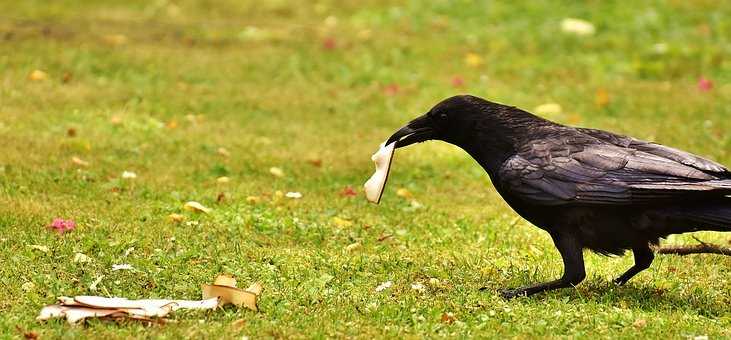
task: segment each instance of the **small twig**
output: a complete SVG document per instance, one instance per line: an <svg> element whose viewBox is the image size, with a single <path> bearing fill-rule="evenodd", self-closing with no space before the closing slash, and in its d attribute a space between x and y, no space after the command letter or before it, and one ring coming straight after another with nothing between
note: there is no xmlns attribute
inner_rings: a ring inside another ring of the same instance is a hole
<svg viewBox="0 0 731 340"><path fill-rule="evenodd" d="M669 246L659 247L655 249L658 254L670 254L684 256L684 255L705 253L726 255L731 257L731 248L705 242L693 236L693 238L700 244L688 246Z"/></svg>

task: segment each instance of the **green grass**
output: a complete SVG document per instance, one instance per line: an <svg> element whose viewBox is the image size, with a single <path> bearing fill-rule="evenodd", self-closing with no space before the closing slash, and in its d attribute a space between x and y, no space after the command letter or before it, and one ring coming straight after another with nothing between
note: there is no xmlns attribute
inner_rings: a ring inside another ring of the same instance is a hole
<svg viewBox="0 0 731 340"><path fill-rule="evenodd" d="M645 338L731 337L731 258L722 256L658 257L652 267L621 288L609 282L632 264L631 256L613 259L587 253L588 278L579 287L505 302L496 290L555 278L562 272L560 261L546 233L519 219L497 195L483 171L462 150L434 142L399 150L382 204L370 206L363 198L338 195L345 186L359 187L372 173L371 154L394 130L450 94L469 93L528 109L547 102L559 103L564 111L549 117L563 123L601 128L659 141L731 164L731 7L720 1L590 1L580 5L567 1L486 2L480 1L318 1L289 6L287 1L249 2L231 1L36 1L0 2L0 295L0 335L21 338L21 330L38 332L44 337L155 338L324 337L506 337ZM76 328L59 321L38 324L34 319L40 308L60 295L197 298L201 287L220 273L231 273L243 282L262 281L261 313L227 308L213 312L183 312L173 315L175 322L160 326L94 321ZM595 36L578 37L560 33L563 17L580 17L596 24ZM80 227L61 236L46 228L54 217L75 219ZM187 200L196 200L214 209L209 216L182 211ZM396 195L396 188L407 188L423 208L413 209L409 201ZM704 93L696 88L700 76L713 80L715 88ZM729 235L702 232L701 239L726 243ZM276 197L277 191L302 191L300 201ZM48 73L48 80L30 81L27 77L35 68ZM191 223L172 224L166 216L182 212ZM468 52L479 55L483 62L474 68L464 62ZM609 93L609 105L596 105L597 91ZM116 263L131 263L135 271L110 271ZM74 263L76 252L92 257L91 263ZM390 279L394 286L377 294L375 287ZM282 179L268 173L274 165L285 170ZM443 313L452 312L457 320L450 324L441 321ZM71 163L73 155L91 164L86 168ZM135 180L120 179L124 170L137 172ZM465 86L455 89L450 79L461 76ZM689 236L669 238L672 243L693 242ZM426 285L425 293L410 288L416 281ZM399 85L395 96L385 93L391 84ZM217 184L217 176L231 177L229 184ZM363 246L349 252L345 247L358 241ZM246 203L247 196L259 196L259 204ZM335 217L352 221L352 225L337 225ZM216 152L221 146L231 152L228 158ZM238 319L246 320L243 328L230 325ZM95 292L89 286L102 275ZM47 246L47 254L30 245ZM335 49L323 46L332 37Z"/></svg>

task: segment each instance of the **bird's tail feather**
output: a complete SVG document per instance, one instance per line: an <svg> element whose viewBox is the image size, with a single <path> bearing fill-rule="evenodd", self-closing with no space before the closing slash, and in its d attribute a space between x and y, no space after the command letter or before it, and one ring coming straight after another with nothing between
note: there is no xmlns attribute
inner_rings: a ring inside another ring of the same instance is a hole
<svg viewBox="0 0 731 340"><path fill-rule="evenodd" d="M701 204L674 211L672 214L676 218L682 219L685 223L692 224L687 227L696 227L700 230L717 231L731 231L731 198L717 202L713 202Z"/></svg>

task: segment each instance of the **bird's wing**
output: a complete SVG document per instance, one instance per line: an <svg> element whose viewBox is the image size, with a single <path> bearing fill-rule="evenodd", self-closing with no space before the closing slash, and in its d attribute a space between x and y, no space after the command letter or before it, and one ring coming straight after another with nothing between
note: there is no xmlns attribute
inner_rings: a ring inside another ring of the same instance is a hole
<svg viewBox="0 0 731 340"><path fill-rule="evenodd" d="M562 136L534 141L523 145L517 154L507 160L502 166L499 173L500 186L526 201L541 205L586 204L609 204L616 205L656 203L660 200L683 200L708 195L731 195L731 181L675 159L640 150L604 142L591 136L577 134L572 136Z"/></svg>
<svg viewBox="0 0 731 340"><path fill-rule="evenodd" d="M687 152L655 143L624 136L601 130L584 128L579 128L578 131L608 143L621 147L641 151L675 161L702 171L722 176L726 178L731 178L731 172L724 166L718 163L692 154Z"/></svg>

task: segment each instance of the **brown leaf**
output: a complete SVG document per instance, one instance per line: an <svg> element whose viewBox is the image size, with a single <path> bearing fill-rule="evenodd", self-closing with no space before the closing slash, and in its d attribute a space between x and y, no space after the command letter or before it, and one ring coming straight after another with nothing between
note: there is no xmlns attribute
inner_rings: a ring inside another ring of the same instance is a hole
<svg viewBox="0 0 731 340"><path fill-rule="evenodd" d="M354 188L350 186L346 186L339 194L344 197L354 197L358 195L358 193Z"/></svg>
<svg viewBox="0 0 731 340"><path fill-rule="evenodd" d="M456 318L452 312L446 312L442 314L441 318L441 322L448 324L452 324L456 319Z"/></svg>

